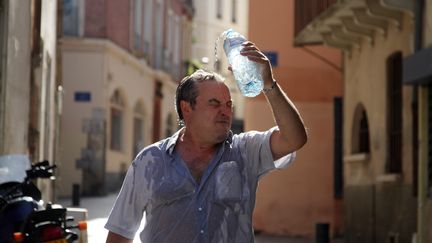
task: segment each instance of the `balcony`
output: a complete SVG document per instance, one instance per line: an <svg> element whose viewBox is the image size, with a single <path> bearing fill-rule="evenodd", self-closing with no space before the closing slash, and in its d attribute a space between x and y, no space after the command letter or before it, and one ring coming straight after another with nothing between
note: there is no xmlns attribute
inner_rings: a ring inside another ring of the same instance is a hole
<svg viewBox="0 0 432 243"><path fill-rule="evenodd" d="M320 0L296 0L295 3L295 34L294 45L299 46L317 44L325 44L340 49L349 53L355 48L359 47L362 41L366 40L373 45L376 34L386 35L389 27L392 24L402 29L403 18L407 16L413 17L414 7L413 1L409 0L328 0L324 1Z"/></svg>
<svg viewBox="0 0 432 243"><path fill-rule="evenodd" d="M315 18L320 14L326 10L332 5L338 1L336 0L295 0L295 34L296 36Z"/></svg>

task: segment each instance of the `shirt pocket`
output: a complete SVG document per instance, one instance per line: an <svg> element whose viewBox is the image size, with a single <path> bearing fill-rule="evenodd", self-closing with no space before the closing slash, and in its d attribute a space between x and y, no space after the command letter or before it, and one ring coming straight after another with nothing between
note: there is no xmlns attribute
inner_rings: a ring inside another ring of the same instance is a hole
<svg viewBox="0 0 432 243"><path fill-rule="evenodd" d="M217 168L215 174L215 201L222 203L230 203L237 202L241 201L242 197L242 182L241 184L242 179L239 166L236 161L228 161L220 164Z"/></svg>

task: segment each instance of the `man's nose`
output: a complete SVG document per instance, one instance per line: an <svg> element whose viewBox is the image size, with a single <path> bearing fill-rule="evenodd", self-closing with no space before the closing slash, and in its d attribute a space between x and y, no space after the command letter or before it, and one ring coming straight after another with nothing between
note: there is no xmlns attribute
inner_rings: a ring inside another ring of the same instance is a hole
<svg viewBox="0 0 432 243"><path fill-rule="evenodd" d="M231 115L233 111L232 107L230 106L221 106L221 110L220 108L221 113L227 116L231 116Z"/></svg>

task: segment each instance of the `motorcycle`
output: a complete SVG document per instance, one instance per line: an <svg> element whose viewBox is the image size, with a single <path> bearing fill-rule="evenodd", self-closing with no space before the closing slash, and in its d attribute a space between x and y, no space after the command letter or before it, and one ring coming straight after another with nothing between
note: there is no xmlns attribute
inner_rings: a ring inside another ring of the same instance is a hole
<svg viewBox="0 0 432 243"><path fill-rule="evenodd" d="M54 173L55 165L49 165L49 161L44 161L33 164L31 164L27 156L23 155L6 155L0 157L0 243L19 242L71 243L77 241L79 238L77 231L82 231L86 230L87 225L85 221L74 223L74 218L67 215L67 210L62 205L49 203L44 208L44 203L42 199L41 192L32 181L37 178L45 178L54 179Z"/></svg>

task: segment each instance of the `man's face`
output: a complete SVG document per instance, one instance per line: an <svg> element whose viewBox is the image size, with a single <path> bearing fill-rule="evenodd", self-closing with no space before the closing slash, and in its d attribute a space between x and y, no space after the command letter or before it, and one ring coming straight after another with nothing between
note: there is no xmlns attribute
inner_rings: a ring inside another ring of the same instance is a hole
<svg viewBox="0 0 432 243"><path fill-rule="evenodd" d="M233 110L232 107L232 101L228 87L222 82L218 82L213 80L209 80L197 84L198 94L194 108L191 110L190 115L186 122L188 128L199 134L208 142L220 143L225 140L231 127Z"/></svg>

